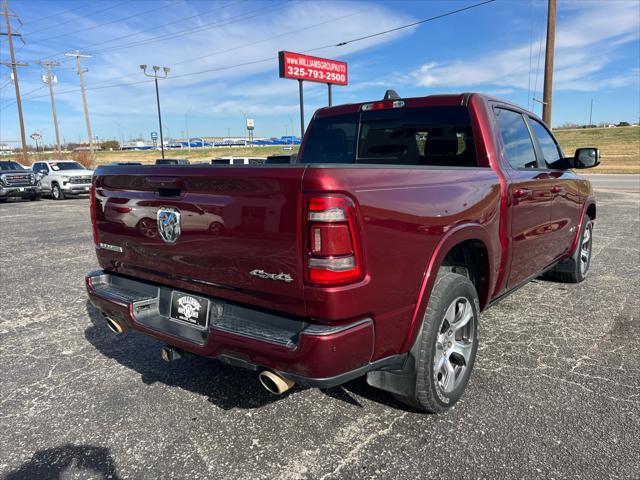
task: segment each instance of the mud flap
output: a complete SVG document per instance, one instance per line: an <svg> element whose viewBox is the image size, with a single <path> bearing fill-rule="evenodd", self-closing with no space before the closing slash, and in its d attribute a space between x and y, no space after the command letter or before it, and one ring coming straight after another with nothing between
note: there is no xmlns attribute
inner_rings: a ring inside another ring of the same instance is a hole
<svg viewBox="0 0 640 480"><path fill-rule="evenodd" d="M417 364L424 322L422 323L415 341L405 360L401 369L391 370L377 370L368 372L366 377L368 385L395 394L410 398L414 398L417 381Z"/></svg>

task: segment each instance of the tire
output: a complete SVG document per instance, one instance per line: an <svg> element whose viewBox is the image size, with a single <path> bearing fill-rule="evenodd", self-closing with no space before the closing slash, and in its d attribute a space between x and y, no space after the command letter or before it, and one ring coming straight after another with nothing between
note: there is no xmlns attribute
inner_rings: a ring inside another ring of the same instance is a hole
<svg viewBox="0 0 640 480"><path fill-rule="evenodd" d="M5 203L9 200L6 198L0 198L0 204Z"/></svg>
<svg viewBox="0 0 640 480"><path fill-rule="evenodd" d="M31 194L33 195L29 195L28 199L31 201L40 201L41 199L41 194Z"/></svg>
<svg viewBox="0 0 640 480"><path fill-rule="evenodd" d="M412 350L416 359L416 382L414 397L395 396L398 400L415 408L431 413L440 413L449 409L461 398L469 380L475 360L478 344L479 301L474 286L466 276L444 271L439 273L428 303L420 333Z"/></svg>
<svg viewBox="0 0 640 480"><path fill-rule="evenodd" d="M582 222L582 227L580 233L579 241L575 251L569 259L559 264L552 272L552 277L557 280L564 283L579 283L585 280L589 270L592 252L593 234L593 221L589 216L585 215Z"/></svg>
<svg viewBox="0 0 640 480"><path fill-rule="evenodd" d="M54 200L63 200L66 196L57 183L53 183L52 186L51 193Z"/></svg>

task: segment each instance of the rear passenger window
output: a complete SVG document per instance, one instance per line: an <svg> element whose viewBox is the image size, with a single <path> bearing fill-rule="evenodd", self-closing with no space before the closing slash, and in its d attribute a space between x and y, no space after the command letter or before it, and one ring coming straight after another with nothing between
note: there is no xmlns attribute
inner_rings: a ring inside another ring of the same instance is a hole
<svg viewBox="0 0 640 480"><path fill-rule="evenodd" d="M472 131L468 111L465 107L430 107L401 110L390 110L375 112L363 112L359 138L357 162L373 164L418 165L453 167L477 167L477 161Z"/></svg>
<svg viewBox="0 0 640 480"><path fill-rule="evenodd" d="M508 162L514 169L533 168L538 168L534 146L524 119L522 115L514 111L501 108L494 109L499 128L505 148Z"/></svg>
<svg viewBox="0 0 640 480"><path fill-rule="evenodd" d="M537 139L547 167L554 168L562 161L562 156L555 140L545 127L539 122L533 118L529 118L529 122L532 128L532 130Z"/></svg>
<svg viewBox="0 0 640 480"><path fill-rule="evenodd" d="M355 151L356 135L359 117L357 113L348 114L333 116L316 118L312 123L304 151L304 163L354 163L355 157Z"/></svg>
<svg viewBox="0 0 640 480"><path fill-rule="evenodd" d="M468 109L461 106L438 107L384 109L318 118L312 123L301 159L302 163L346 163L417 166L478 167L475 145Z"/></svg>

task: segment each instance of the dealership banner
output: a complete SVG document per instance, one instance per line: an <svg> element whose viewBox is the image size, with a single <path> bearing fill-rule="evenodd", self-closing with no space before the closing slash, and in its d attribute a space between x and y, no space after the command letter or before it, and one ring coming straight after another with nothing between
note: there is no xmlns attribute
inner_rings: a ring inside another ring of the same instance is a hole
<svg viewBox="0 0 640 480"><path fill-rule="evenodd" d="M280 77L285 78L339 85L347 85L348 81L347 63L339 61L306 55L285 51L279 51L279 63Z"/></svg>

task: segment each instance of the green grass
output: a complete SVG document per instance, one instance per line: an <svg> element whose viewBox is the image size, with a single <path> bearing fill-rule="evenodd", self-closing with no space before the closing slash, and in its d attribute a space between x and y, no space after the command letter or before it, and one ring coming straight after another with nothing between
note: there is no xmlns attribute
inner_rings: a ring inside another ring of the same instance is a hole
<svg viewBox="0 0 640 480"><path fill-rule="evenodd" d="M600 166L590 170L589 173L640 173L640 127L618 127L614 128L603 128L564 130L558 130L554 131L566 155L572 155L577 147L596 147L600 148L602 159ZM165 150L165 156L169 158L185 158L195 162L208 160L216 157L227 156L258 156L265 157L271 155L293 153L298 152L298 146L294 146L291 152L278 147L217 148L184 150ZM102 151L96 153L96 164L100 165L118 161L131 161L147 163L152 163L161 156L159 151ZM62 156L82 161L81 154L67 154ZM29 159L32 163L39 158L32 154ZM43 154L42 158L52 158L52 154Z"/></svg>
<svg viewBox="0 0 640 480"><path fill-rule="evenodd" d="M601 154L601 165L588 171L591 173L640 173L640 127L617 127L615 128L601 128L566 130L555 130L554 134L559 141L566 155L572 155L576 148L583 147L599 147Z"/></svg>
<svg viewBox="0 0 640 480"><path fill-rule="evenodd" d="M181 150L165 150L165 157L187 159L194 162L209 160L218 157L226 157L230 156L239 157L246 157L250 156L263 157L278 154L285 154L296 153L299 147L294 145L293 150L285 150L280 146L278 147L235 147L223 148L191 149L191 152L185 149ZM96 152L96 164L106 164L117 161L134 161L146 163L153 163L156 159L161 157L160 151L114 151L110 152Z"/></svg>

